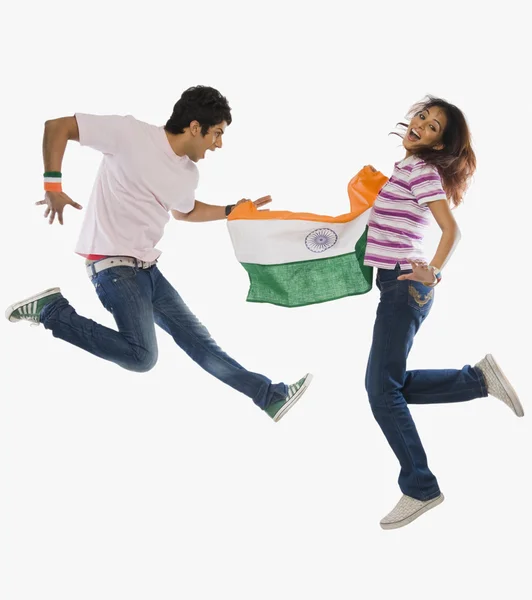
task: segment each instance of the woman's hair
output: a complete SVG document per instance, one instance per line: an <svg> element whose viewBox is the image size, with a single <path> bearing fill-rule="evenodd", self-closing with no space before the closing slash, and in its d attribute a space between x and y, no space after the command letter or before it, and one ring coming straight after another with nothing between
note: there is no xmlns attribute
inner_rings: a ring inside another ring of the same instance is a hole
<svg viewBox="0 0 532 600"><path fill-rule="evenodd" d="M443 148L439 150L430 147L416 149L413 153L427 163L436 167L442 179L443 187L448 198L455 207L461 203L466 190L476 169L476 157L471 144L471 136L467 122L462 111L455 106L442 99L431 96L427 96L424 100L412 106L407 116L410 119L420 112L433 107L439 107L445 112L447 119L447 124L444 129L441 141ZM403 138L409 125L401 122L396 125L405 131L404 133L395 133Z"/></svg>
<svg viewBox="0 0 532 600"><path fill-rule="evenodd" d="M173 112L164 129L169 133L174 134L179 134L184 133L185 128L189 127L192 121L198 121L201 125L201 132L204 137L207 133L209 128L224 121L230 126L232 120L231 113L231 109L226 98L217 90L211 87L203 86L196 86L188 89L184 92L173 108Z"/></svg>

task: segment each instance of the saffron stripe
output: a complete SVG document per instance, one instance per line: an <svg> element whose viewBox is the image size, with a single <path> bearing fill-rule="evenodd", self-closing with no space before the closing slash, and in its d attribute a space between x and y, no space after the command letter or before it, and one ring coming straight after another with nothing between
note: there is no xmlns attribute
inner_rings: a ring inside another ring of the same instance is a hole
<svg viewBox="0 0 532 600"><path fill-rule="evenodd" d="M45 191L61 192L62 190L62 184L60 183L45 183L44 186Z"/></svg>

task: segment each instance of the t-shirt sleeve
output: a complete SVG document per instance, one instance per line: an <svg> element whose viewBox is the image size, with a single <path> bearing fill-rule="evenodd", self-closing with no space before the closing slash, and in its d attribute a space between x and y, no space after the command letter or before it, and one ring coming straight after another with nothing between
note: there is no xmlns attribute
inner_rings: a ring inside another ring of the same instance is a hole
<svg viewBox="0 0 532 600"><path fill-rule="evenodd" d="M195 164L190 163L186 175L186 184L181 185L179 193L175 194L170 208L184 214L190 213L194 209L196 198L195 200L196 191L199 181L199 172Z"/></svg>
<svg viewBox="0 0 532 600"><path fill-rule="evenodd" d="M112 155L117 153L123 145L127 143L127 130L130 125L128 117L113 115L96 115L76 113L75 117L77 121L79 132L79 141L82 146L87 146L106 154Z"/></svg>
<svg viewBox="0 0 532 600"><path fill-rule="evenodd" d="M448 200L443 188L441 178L436 167L422 162L420 165L415 165L409 181L411 191L417 201L420 205L439 200Z"/></svg>

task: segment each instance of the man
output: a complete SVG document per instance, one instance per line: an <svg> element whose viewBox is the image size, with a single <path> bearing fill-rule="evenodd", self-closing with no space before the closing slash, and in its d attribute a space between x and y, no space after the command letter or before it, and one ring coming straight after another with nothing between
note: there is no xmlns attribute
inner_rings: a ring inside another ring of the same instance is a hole
<svg viewBox="0 0 532 600"><path fill-rule="evenodd" d="M199 222L225 219L235 205L215 206L197 201L194 196L199 177L196 164L210 150L221 148L223 133L232 120L231 110L225 97L213 88L198 85L183 92L164 128L141 122L130 116L101 116L78 114L46 122L43 143L45 199L36 203L46 206L45 215L51 225L56 219L62 224L65 205L83 208L62 191L61 166L67 142L73 139L104 154L95 183L76 249L77 253L85 257L87 272L104 307L113 314L118 332L77 314L58 288L52 288L8 307L6 317L11 321L41 323L55 336L131 371L144 372L153 368L157 359L157 345L154 323L171 335L179 346L207 372L249 397L275 421L279 420L302 395L313 377L308 374L293 385L274 384L264 375L250 372L222 351L159 270L156 263L161 253L155 246L161 238L170 213L178 220ZM267 195L253 202L258 208L272 201Z"/></svg>

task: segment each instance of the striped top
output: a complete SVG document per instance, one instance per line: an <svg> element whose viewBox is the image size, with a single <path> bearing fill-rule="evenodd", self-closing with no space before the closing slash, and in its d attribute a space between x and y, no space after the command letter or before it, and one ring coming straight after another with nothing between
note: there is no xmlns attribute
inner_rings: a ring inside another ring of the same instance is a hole
<svg viewBox="0 0 532 600"><path fill-rule="evenodd" d="M429 165L419 158L413 155L396 163L392 176L380 191L370 213L367 245L364 261L365 265L386 269L393 269L398 262L403 270L412 268L407 259L419 259L426 260L423 251L424 232L430 223L431 213L427 203L447 199L442 186L441 178L435 166Z"/></svg>

